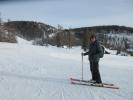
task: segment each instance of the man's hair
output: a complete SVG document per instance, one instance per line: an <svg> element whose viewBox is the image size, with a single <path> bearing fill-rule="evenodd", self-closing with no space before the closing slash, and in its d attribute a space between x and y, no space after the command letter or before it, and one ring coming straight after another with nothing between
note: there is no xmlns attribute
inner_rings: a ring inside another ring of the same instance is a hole
<svg viewBox="0 0 133 100"><path fill-rule="evenodd" d="M90 40L97 37L96 36L95 34L94 34L90 36Z"/></svg>

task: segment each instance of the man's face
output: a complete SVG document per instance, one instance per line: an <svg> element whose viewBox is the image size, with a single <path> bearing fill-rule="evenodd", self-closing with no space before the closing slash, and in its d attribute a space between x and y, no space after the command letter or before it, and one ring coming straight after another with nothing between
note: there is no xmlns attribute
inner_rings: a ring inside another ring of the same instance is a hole
<svg viewBox="0 0 133 100"><path fill-rule="evenodd" d="M92 38L91 41L91 43L94 43L96 40L96 38Z"/></svg>

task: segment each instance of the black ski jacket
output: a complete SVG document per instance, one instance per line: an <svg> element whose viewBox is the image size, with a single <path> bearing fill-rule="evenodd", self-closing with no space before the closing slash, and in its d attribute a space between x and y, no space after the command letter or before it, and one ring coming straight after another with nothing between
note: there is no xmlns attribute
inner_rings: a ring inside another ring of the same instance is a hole
<svg viewBox="0 0 133 100"><path fill-rule="evenodd" d="M88 55L88 59L91 61L92 61L96 62L100 60L100 56L103 52L102 53L102 49L98 41L96 40L95 42L90 44L90 46L88 46L89 51L85 53L84 54L84 55Z"/></svg>

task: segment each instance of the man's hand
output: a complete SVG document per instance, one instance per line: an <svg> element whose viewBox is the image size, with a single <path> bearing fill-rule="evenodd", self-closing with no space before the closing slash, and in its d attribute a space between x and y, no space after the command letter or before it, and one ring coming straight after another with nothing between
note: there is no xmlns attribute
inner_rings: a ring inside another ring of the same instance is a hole
<svg viewBox="0 0 133 100"><path fill-rule="evenodd" d="M85 56L84 53L81 53L82 56Z"/></svg>

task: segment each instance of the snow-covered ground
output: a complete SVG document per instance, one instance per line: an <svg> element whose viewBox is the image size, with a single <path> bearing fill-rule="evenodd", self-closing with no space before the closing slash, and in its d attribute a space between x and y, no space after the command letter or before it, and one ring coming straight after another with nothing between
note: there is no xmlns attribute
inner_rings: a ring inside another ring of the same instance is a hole
<svg viewBox="0 0 133 100"><path fill-rule="evenodd" d="M118 90L108 89L95 87L83 86L74 85L70 84L69 78L72 77L77 78L81 78L81 52L82 52L80 48L66 49L53 47L51 46L47 47L35 46L28 44L22 45L6 43L0 43L0 100L133 100L133 64L133 57L125 57L113 55L105 55L105 57L101 59L100 64L100 69L103 82L113 83L121 88ZM84 59L84 79L90 79L91 77L89 69L89 63L86 56Z"/></svg>

